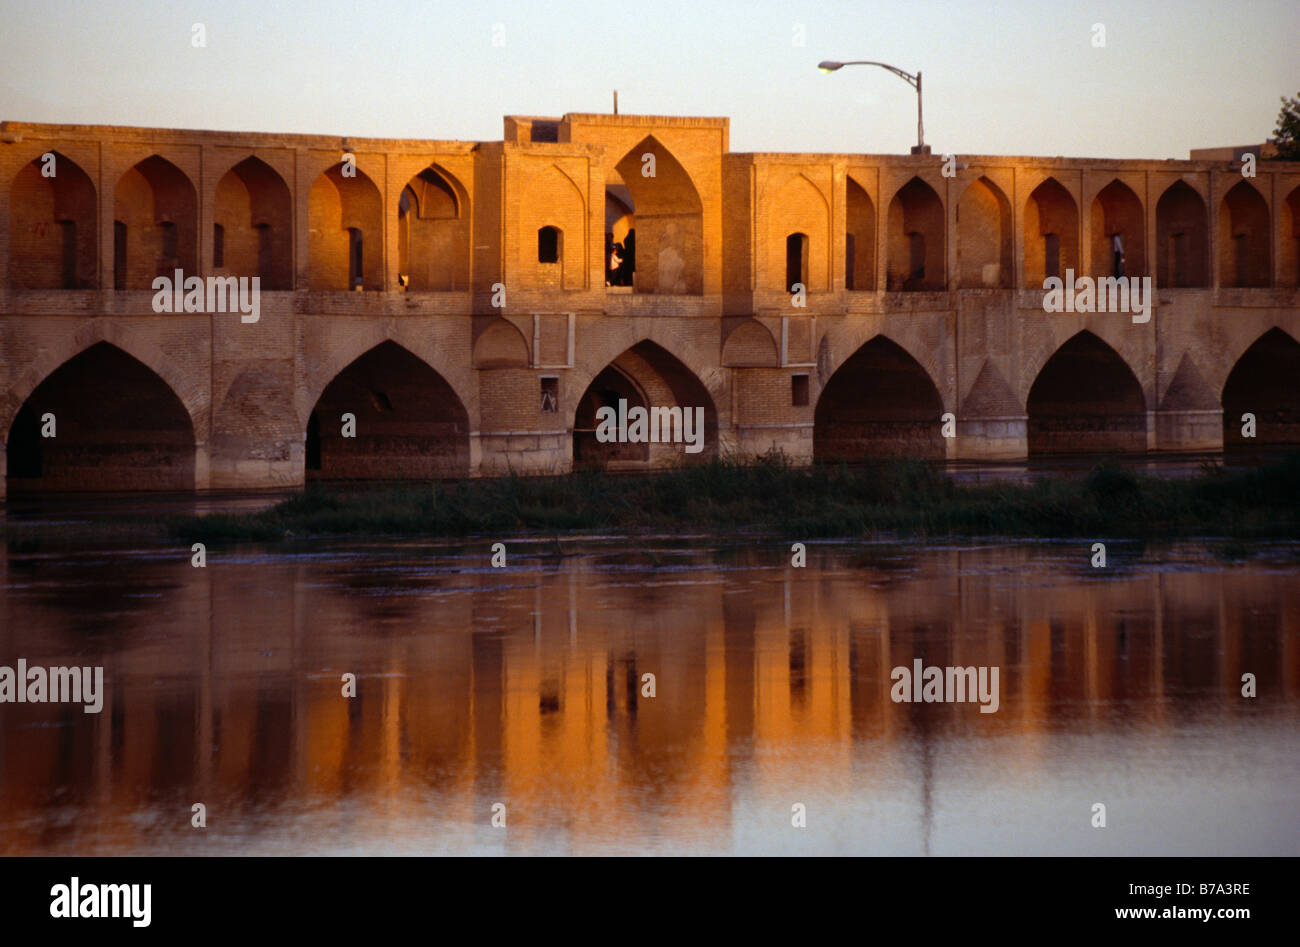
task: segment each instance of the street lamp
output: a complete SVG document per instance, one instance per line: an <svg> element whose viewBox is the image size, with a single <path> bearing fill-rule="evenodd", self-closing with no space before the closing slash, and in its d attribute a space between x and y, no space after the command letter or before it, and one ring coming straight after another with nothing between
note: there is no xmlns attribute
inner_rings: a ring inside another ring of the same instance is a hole
<svg viewBox="0 0 1300 947"><path fill-rule="evenodd" d="M920 71L913 75L896 67L881 62L871 61L852 61L848 62L828 61L823 61L817 66L821 70L828 73L838 70L847 65L864 65L879 66L892 72L905 80L916 89L918 100L918 120L917 124L918 144L911 149L911 153L915 155L927 153L923 138L922 107L922 76Z"/></svg>

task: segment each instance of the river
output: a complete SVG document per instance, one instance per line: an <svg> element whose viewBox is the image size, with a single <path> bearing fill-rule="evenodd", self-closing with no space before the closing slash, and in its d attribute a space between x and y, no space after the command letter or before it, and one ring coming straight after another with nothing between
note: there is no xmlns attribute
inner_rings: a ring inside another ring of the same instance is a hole
<svg viewBox="0 0 1300 947"><path fill-rule="evenodd" d="M205 568L194 568L188 545L74 549L17 543L0 556L0 665L104 667L103 711L87 714L81 704L0 703L0 852L7 854L671 853L1293 855L1300 851L1300 544L1259 544L1245 560L1216 542L1108 543L1107 567L1092 568L1090 542L808 543L806 565L794 567L789 543L756 535L724 542L705 536L506 541L506 566L493 568L489 537L466 542L350 541L209 550ZM922 665L999 668L998 710L984 714L976 702L894 702L892 668ZM1256 697L1242 697L1242 675L1254 674Z"/></svg>

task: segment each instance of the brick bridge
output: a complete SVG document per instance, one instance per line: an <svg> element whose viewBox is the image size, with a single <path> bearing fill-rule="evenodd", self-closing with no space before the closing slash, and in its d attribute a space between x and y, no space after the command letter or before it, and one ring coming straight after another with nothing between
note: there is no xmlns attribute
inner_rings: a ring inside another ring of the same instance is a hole
<svg viewBox="0 0 1300 947"><path fill-rule="evenodd" d="M779 449L799 461L889 453L986 460L1065 451L1203 451L1243 445L1241 414L1256 416L1256 444L1300 443L1300 163L1261 163L1254 178L1227 162L958 156L946 170L941 156L730 153L728 119L575 114L559 118L506 117L502 142L402 140L14 123L0 125L0 418L8 490L267 488L318 478L455 476L570 470L576 463L635 469L689 458L677 444L598 444L593 433L596 408L614 402L705 407L706 455ZM1150 276L1156 289L1151 321L1136 325L1126 313L1045 313L1042 287L1046 274L1112 276L1112 235L1122 235L1127 276ZM186 276L259 276L260 314L155 311L153 279L180 269ZM623 244L627 262L611 272L608 248ZM943 414L955 414L955 437L942 436ZM355 437L342 437L342 415L355 417Z"/></svg>

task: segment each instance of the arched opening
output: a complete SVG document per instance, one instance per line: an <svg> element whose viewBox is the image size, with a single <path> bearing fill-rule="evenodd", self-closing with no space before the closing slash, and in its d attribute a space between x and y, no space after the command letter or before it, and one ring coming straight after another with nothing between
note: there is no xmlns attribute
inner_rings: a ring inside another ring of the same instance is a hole
<svg viewBox="0 0 1300 947"><path fill-rule="evenodd" d="M1279 277L1281 285L1291 287L1300 286L1300 186L1291 191L1283 205L1284 223L1281 239L1281 264Z"/></svg>
<svg viewBox="0 0 1300 947"><path fill-rule="evenodd" d="M786 243L786 290L791 293L796 292L797 284L803 287L806 292L808 285L808 257L809 243L807 235L802 233L794 233L787 236Z"/></svg>
<svg viewBox="0 0 1300 947"><path fill-rule="evenodd" d="M911 291L942 290L946 287L944 237L946 229L943 205L935 191L918 177L913 177L892 199L889 210L888 290L893 291Z"/></svg>
<svg viewBox="0 0 1300 947"><path fill-rule="evenodd" d="M539 229L537 233L537 262L543 264L556 264L560 261L562 249L562 233L558 228L551 226L546 226Z"/></svg>
<svg viewBox="0 0 1300 947"><path fill-rule="evenodd" d="M1068 191L1053 178L1048 178L1036 187L1026 203L1024 223L1024 250L1025 284L1027 288L1042 289L1045 280L1049 277L1065 278L1066 270L1073 270L1078 276L1078 212L1076 203Z"/></svg>
<svg viewBox="0 0 1300 947"><path fill-rule="evenodd" d="M123 227L115 227L115 236L122 238L122 244L115 247L115 260L121 260L118 288L130 290L150 289L155 278L163 275L173 280L176 269L181 270L185 277L198 275L197 258L197 201L195 189L183 172L161 157L155 155L141 161L123 175L116 186L114 216Z"/></svg>
<svg viewBox="0 0 1300 947"><path fill-rule="evenodd" d="M968 187L959 201L957 215L959 285L964 288L1010 288L1012 276L1012 242L1010 202L999 188L987 178L981 177Z"/></svg>
<svg viewBox="0 0 1300 947"><path fill-rule="evenodd" d="M1044 365L1031 387L1027 401L1029 454L1145 451L1147 445L1145 400L1139 381L1117 352L1092 333L1085 331L1077 334L1060 347Z"/></svg>
<svg viewBox="0 0 1300 947"><path fill-rule="evenodd" d="M653 136L647 136L624 156L611 171L606 183L608 192L617 194L619 186L629 193L636 216L628 233L634 244L627 254L631 261L634 291L638 293L678 294L703 294L704 251L702 201L689 175L674 155Z"/></svg>
<svg viewBox="0 0 1300 947"><path fill-rule="evenodd" d="M466 476L469 468L469 422L467 410L453 389L432 367L396 343L386 340L353 361L324 388L308 421L307 470L321 480L374 479L415 479Z"/></svg>
<svg viewBox="0 0 1300 947"><path fill-rule="evenodd" d="M1300 342L1278 328L1272 328L1253 343L1235 364L1225 383L1222 396L1225 449L1300 444L1300 363ZM1244 437L1244 414L1254 415L1255 433L1253 438Z"/></svg>
<svg viewBox="0 0 1300 947"><path fill-rule="evenodd" d="M168 384L148 367L110 343L99 342L68 360L36 387L14 419L7 437L8 492L78 491L189 490L195 486L195 437L189 413ZM53 436L44 436L49 422Z"/></svg>
<svg viewBox="0 0 1300 947"><path fill-rule="evenodd" d="M635 203L629 190L622 183L615 170L611 176L614 180L607 185L605 196L605 256L606 286L634 288L634 276L636 268L635 249Z"/></svg>
<svg viewBox="0 0 1300 947"><path fill-rule="evenodd" d="M261 159L250 156L237 164L223 175L216 188L214 206L214 268L224 275L243 277L258 276L263 290L292 290L292 220L290 191L281 176Z"/></svg>
<svg viewBox="0 0 1300 947"><path fill-rule="evenodd" d="M1175 288L1208 286L1208 231L1206 206L1200 195L1184 181L1175 181L1162 195L1157 204L1157 281L1160 286Z"/></svg>
<svg viewBox="0 0 1300 947"><path fill-rule="evenodd" d="M340 162L316 178L309 194L309 285L312 290L348 290L358 288L378 290L383 288L382 254L376 251L382 244L382 202L378 188L360 168Z"/></svg>
<svg viewBox="0 0 1300 947"><path fill-rule="evenodd" d="M942 398L926 370L902 347L883 336L877 336L858 349L830 378L817 402L814 417L814 459L820 461L860 461L883 456L905 456L942 459L945 453L941 432Z"/></svg>
<svg viewBox="0 0 1300 947"><path fill-rule="evenodd" d="M464 200L460 189L448 177L431 167L421 171L408 182L399 199L398 214L399 271L407 280L408 291L452 291L468 289L470 264L468 219L463 210Z"/></svg>
<svg viewBox="0 0 1300 947"><path fill-rule="evenodd" d="M874 205L867 192L850 176L847 180L846 224L846 254L845 289L852 291L871 291L875 289L875 212Z"/></svg>
<svg viewBox="0 0 1300 947"><path fill-rule="evenodd" d="M667 466L711 457L717 450L717 413L710 394L694 373L665 349L647 340L631 347L598 373L584 392L575 411L573 433L574 466L616 470ZM613 417L627 421L604 430L617 436L601 441L598 411L605 406L613 410ZM633 408L640 408L645 414L645 423L639 427Z"/></svg>
<svg viewBox="0 0 1300 947"><path fill-rule="evenodd" d="M1243 179L1229 190L1222 202L1219 218L1220 259L1219 280L1221 287L1268 287L1271 283L1270 216L1267 204L1259 192Z"/></svg>
<svg viewBox="0 0 1300 947"><path fill-rule="evenodd" d="M1092 261L1093 274L1095 278L1142 276L1147 273L1145 250L1145 216L1141 202L1128 186L1116 178L1101 190L1093 201L1091 209Z"/></svg>
<svg viewBox="0 0 1300 947"><path fill-rule="evenodd" d="M58 152L47 152L52 161L39 157L24 166L15 177L10 190L10 283L16 289L82 289L95 287L97 270L97 196L91 180L75 162ZM42 168L52 169L53 177L45 177Z"/></svg>

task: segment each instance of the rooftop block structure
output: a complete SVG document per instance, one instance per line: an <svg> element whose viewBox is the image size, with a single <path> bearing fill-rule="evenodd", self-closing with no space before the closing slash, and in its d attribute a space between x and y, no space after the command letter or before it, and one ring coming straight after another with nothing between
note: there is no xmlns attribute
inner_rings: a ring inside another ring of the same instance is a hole
<svg viewBox="0 0 1300 947"><path fill-rule="evenodd" d="M406 140L5 122L0 127L0 429L7 491L261 489L325 480L561 473L580 467L643 469L779 450L798 463L904 454L935 459L1015 459L1062 452L1208 451L1300 442L1300 162L1259 161L1249 177L1232 157L1163 161L990 156L731 153L727 118L570 114L560 117L507 116L501 141ZM602 408L703 409L704 451L688 455L680 442L609 441L597 435ZM1068 278L1150 280L1149 320L1118 311L1047 311L1044 282ZM158 307L156 279L259 280L257 318L225 306Z"/></svg>

